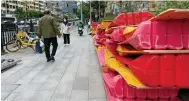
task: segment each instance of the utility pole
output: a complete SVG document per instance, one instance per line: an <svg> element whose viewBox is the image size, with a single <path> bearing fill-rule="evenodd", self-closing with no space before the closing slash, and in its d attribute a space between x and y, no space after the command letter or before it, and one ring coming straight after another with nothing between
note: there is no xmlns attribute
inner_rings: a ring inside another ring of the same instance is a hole
<svg viewBox="0 0 189 101"><path fill-rule="evenodd" d="M81 13L81 21L83 24L83 19L82 8L82 0L81 1L81 7L80 5Z"/></svg>
<svg viewBox="0 0 189 101"><path fill-rule="evenodd" d="M92 23L92 19L91 12L92 8L91 10L91 1L89 1L90 3L90 25Z"/></svg>
<svg viewBox="0 0 189 101"><path fill-rule="evenodd" d="M98 1L99 5L99 19L97 20L100 20L100 14L101 16L100 11L100 1Z"/></svg>

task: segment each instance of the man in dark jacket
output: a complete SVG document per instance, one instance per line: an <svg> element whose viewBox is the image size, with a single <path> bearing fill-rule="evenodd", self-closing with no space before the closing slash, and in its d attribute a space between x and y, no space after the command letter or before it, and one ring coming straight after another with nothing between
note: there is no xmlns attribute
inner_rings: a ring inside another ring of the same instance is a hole
<svg viewBox="0 0 189 101"><path fill-rule="evenodd" d="M47 9L44 13L44 16L43 17L39 19L38 28L38 32L39 36L43 36L44 40L45 48L45 52L47 60L47 62L52 61L50 60L55 61L54 56L55 56L58 45L57 38L57 34L60 38L61 36L59 29L59 25L56 20L55 18L50 15L50 11L48 10ZM52 43L53 47L52 53L50 56L50 46Z"/></svg>

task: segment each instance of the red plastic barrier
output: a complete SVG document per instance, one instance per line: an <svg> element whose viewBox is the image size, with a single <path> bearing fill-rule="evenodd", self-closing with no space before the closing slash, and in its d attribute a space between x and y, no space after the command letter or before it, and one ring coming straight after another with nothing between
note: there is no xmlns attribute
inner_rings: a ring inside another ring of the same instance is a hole
<svg viewBox="0 0 189 101"><path fill-rule="evenodd" d="M189 54L173 55L169 54L165 55L143 55L133 60L125 59L122 57L115 57L123 63L129 65L129 67L138 79L143 83L148 86L156 87L161 86L161 87L170 88L176 86L180 88L189 88L189 78L188 80L189 74Z"/></svg>
<svg viewBox="0 0 189 101"><path fill-rule="evenodd" d="M100 48L99 50L98 48L97 54L99 61L99 62L101 66L105 66L105 62L104 51L105 51L104 48Z"/></svg>
<svg viewBox="0 0 189 101"><path fill-rule="evenodd" d="M146 22L142 22L140 26L138 26L138 27L130 39L128 39L128 43L132 45L134 48L139 49L151 49L151 39L150 41L151 35L151 22L149 21L144 21Z"/></svg>
<svg viewBox="0 0 189 101"><path fill-rule="evenodd" d="M132 13L127 13L126 17L127 15L127 21L126 19L127 23L126 25L134 25L135 24L134 21L134 16L132 15L135 15L131 12Z"/></svg>
<svg viewBox="0 0 189 101"><path fill-rule="evenodd" d="M98 26L98 22L92 22L91 26L93 27L97 27Z"/></svg>
<svg viewBox="0 0 189 101"><path fill-rule="evenodd" d="M137 12L131 13L133 12L127 13L122 13L117 16L109 26L109 29L111 27L120 26L135 25L139 24L143 21L146 21L155 16L150 12L143 11L141 12Z"/></svg>
<svg viewBox="0 0 189 101"><path fill-rule="evenodd" d="M118 53L116 49L117 49L117 43L111 39L106 39L106 40L105 44L110 51L115 55L118 55Z"/></svg>
<svg viewBox="0 0 189 101"><path fill-rule="evenodd" d="M175 72L176 65L175 62L176 62L175 58L176 59L174 55L164 55L160 56L160 85L163 85L165 87L174 87L175 85L175 74L176 70Z"/></svg>
<svg viewBox="0 0 189 101"><path fill-rule="evenodd" d="M148 86L157 87L160 85L160 80L159 76L160 78L159 67L159 56L157 55L143 55L138 58L134 60L129 64L129 68L131 68L131 69L136 76L141 82Z"/></svg>
<svg viewBox="0 0 189 101"><path fill-rule="evenodd" d="M184 29L182 29L183 33L183 38L182 36L183 40L183 46L185 49L189 49L189 20L184 20L182 28Z"/></svg>
<svg viewBox="0 0 189 101"><path fill-rule="evenodd" d="M123 32L125 28L116 28L118 29L114 29L114 30L110 36L113 40L117 42L121 42L125 40L125 38L123 34Z"/></svg>
<svg viewBox="0 0 189 101"><path fill-rule="evenodd" d="M137 28L133 35L128 39L127 43L131 44L133 47L140 50L145 49L183 49L188 49L189 47L189 20L169 20L167 21L146 21L141 23Z"/></svg>
<svg viewBox="0 0 189 101"><path fill-rule="evenodd" d="M103 78L106 83L108 86L110 90L111 94L112 95L117 98L122 98L123 99L124 98L123 91L123 85L124 79L120 76L122 75L115 75L117 76L110 74L112 73L102 73Z"/></svg>
<svg viewBox="0 0 189 101"><path fill-rule="evenodd" d="M184 88L189 88L189 54L181 54L177 56L176 59L176 82L177 86Z"/></svg>
<svg viewBox="0 0 189 101"><path fill-rule="evenodd" d="M172 21L167 21L168 25L167 23L167 46L168 44L167 48L172 49L182 49L183 48L182 35L182 24L181 20L170 20Z"/></svg>
<svg viewBox="0 0 189 101"><path fill-rule="evenodd" d="M165 43L167 43L166 39L167 41L165 34L166 36L166 22L162 21L156 21L152 23L152 34L153 32L152 41L152 47L150 48L155 49L166 49L167 48L167 44Z"/></svg>
<svg viewBox="0 0 189 101"><path fill-rule="evenodd" d="M117 74L114 73L114 72L112 72L107 73L102 73L103 78L105 82L104 82L109 90L108 91L107 93L112 96L116 98L122 99L123 100L124 98L124 101L131 101L135 99L141 100L146 99L152 99L154 100L159 98L164 99L172 99L176 97L179 91L180 90L175 88L169 89L148 89L150 88L146 89L137 89L128 85L122 77L121 75Z"/></svg>

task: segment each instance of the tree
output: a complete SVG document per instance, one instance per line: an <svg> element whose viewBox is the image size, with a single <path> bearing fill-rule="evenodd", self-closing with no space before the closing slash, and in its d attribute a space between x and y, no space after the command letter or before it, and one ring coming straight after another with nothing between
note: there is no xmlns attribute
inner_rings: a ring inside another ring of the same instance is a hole
<svg viewBox="0 0 189 101"><path fill-rule="evenodd" d="M179 9L189 9L189 1L165 1L165 6L162 8L160 8L154 12L156 15L163 11L167 10L168 9L174 9L172 8Z"/></svg>
<svg viewBox="0 0 189 101"><path fill-rule="evenodd" d="M89 2L83 2L82 5L83 3L82 8L83 14L83 18L89 18L90 14L90 7ZM81 10L80 8L81 6L80 4L77 10L77 15L80 19L81 15L81 12L80 14Z"/></svg>
<svg viewBox="0 0 189 101"><path fill-rule="evenodd" d="M39 18L39 17L41 13L40 11L36 11L32 10L27 12L28 13L28 17L33 18Z"/></svg>
<svg viewBox="0 0 189 101"><path fill-rule="evenodd" d="M92 8L97 10L98 12L99 10L99 3L100 5L100 12L103 14L99 16L101 16L105 14L105 10L106 6L107 6L105 1L92 1L91 4Z"/></svg>
<svg viewBox="0 0 189 101"><path fill-rule="evenodd" d="M26 12L22 9L24 8L17 8L14 13L16 14L16 18L19 20L24 19L26 16Z"/></svg>

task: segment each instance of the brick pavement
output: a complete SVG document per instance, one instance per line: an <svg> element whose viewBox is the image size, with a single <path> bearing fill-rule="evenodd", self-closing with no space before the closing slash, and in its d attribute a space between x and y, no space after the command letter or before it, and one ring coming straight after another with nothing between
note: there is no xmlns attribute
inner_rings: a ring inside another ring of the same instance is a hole
<svg viewBox="0 0 189 101"><path fill-rule="evenodd" d="M56 56L55 57L56 61L53 63L51 62L47 64L44 53L42 54L38 54L34 53L32 49L24 49L17 51L19 52L7 54L2 56L2 58L6 58L13 57L16 59L22 59L22 62L16 66L6 71L1 74L1 100L4 101L106 101L105 90L104 92L103 82L96 53L93 45L91 36L86 34L82 37L78 35L76 29L72 31L71 40L71 46L63 47L63 40L62 38L58 40L59 44Z"/></svg>

